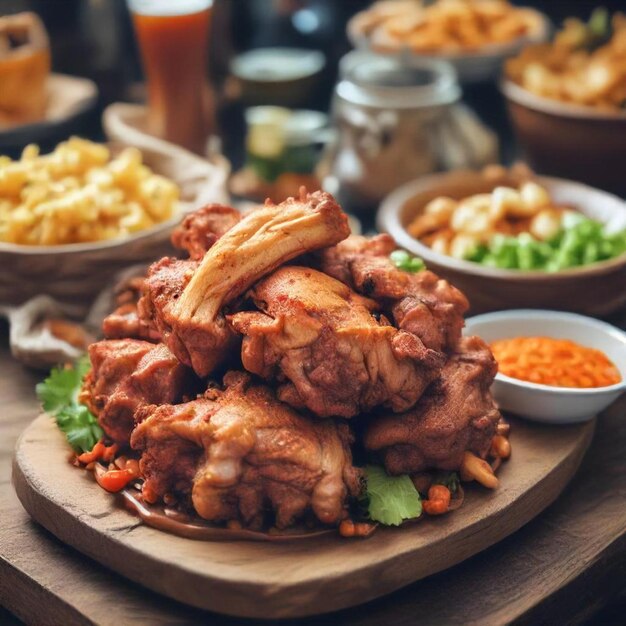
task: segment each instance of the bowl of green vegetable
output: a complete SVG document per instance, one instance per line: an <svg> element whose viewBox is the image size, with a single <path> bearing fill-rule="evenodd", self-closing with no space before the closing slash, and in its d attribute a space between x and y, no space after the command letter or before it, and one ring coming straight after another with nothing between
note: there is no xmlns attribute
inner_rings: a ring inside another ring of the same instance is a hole
<svg viewBox="0 0 626 626"><path fill-rule="evenodd" d="M614 195L573 181L537 176L522 168L507 170L498 166L479 172L465 170L425 177L398 188L382 202L377 218L379 229L392 235L400 247L423 259L428 267L450 281L468 295L473 313L514 308L548 308L600 316L610 314L626 306L626 202ZM507 210L512 216L504 228L494 228L494 214L501 216Z"/></svg>

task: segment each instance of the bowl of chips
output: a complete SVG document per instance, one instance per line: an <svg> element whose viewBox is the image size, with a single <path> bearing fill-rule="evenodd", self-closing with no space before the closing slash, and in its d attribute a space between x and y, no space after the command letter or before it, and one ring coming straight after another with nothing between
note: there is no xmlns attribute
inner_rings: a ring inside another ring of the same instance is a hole
<svg viewBox="0 0 626 626"><path fill-rule="evenodd" d="M626 15L617 13L611 18L605 10L595 10L587 24L577 19L566 20L564 26L551 43L528 47L518 56L507 61L501 86L517 137L531 165L542 173L581 181L621 195L626 194L626 178L623 173L623 164L626 160L626 31Z"/></svg>
<svg viewBox="0 0 626 626"><path fill-rule="evenodd" d="M129 266L149 262L158 256L170 253L169 235L186 211L192 210L210 201L225 201L225 194L206 194L207 180L215 177L216 165L176 147L173 151L134 148L113 143L100 144L75 137L59 144L50 154L40 155L36 145L27 146L18 160L0 157L0 260L3 270L0 274L0 305L19 305L39 294L46 294L73 307L78 318L85 313L93 299L120 271Z"/></svg>
<svg viewBox="0 0 626 626"><path fill-rule="evenodd" d="M518 53L527 43L544 41L548 38L550 27L549 22L543 14L531 8L517 7L504 0L437 0L430 2L415 0L382 0L355 15L349 22L347 28L348 37L356 48L371 50L378 53L425 57L446 60L454 66L461 82L469 83L495 79L499 73L504 59Z"/></svg>

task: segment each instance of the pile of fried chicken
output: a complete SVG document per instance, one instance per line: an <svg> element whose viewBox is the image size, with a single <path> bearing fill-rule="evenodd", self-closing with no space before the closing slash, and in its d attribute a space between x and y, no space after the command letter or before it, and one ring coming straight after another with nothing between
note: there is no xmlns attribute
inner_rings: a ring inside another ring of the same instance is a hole
<svg viewBox="0 0 626 626"><path fill-rule="evenodd" d="M367 462L380 463L390 475L419 473L428 470L459 470L467 453L478 460L486 458L501 418L489 390L498 366L485 343L477 337L460 337L468 302L462 293L429 271L410 273L397 268L388 256L397 247L390 236L351 237L345 214L330 194L301 192L300 197L264 206L244 215L229 206L209 205L186 217L171 239L188 258L164 258L150 266L146 277L134 284L137 298L129 297L103 324L105 339L89 346L92 368L84 383L81 399L96 416L108 439L139 452L144 501L173 503L215 523L236 520L246 528L288 527L305 518L326 525L339 525L363 488L362 472L353 462L353 450Z"/></svg>

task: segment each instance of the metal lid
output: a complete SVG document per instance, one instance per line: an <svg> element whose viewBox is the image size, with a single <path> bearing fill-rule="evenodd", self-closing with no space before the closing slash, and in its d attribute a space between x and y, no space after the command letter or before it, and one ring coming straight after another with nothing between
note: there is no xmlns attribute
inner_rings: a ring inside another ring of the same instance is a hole
<svg viewBox="0 0 626 626"><path fill-rule="evenodd" d="M375 108L414 109L449 105L459 100L461 96L461 89L458 83L456 72L450 63L440 60L409 57L385 56L363 51L353 51L344 56L340 62L340 81L336 87L336 93L339 98L352 104Z"/></svg>

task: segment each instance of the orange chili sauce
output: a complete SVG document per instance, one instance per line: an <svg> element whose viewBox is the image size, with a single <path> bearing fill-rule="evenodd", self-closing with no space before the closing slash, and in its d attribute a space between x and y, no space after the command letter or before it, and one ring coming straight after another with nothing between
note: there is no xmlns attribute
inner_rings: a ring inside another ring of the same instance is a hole
<svg viewBox="0 0 626 626"><path fill-rule="evenodd" d="M596 388L617 384L622 378L617 368L602 351L582 346L570 340L541 337L518 337L491 342L490 347L498 363L499 371L504 375L521 380L551 386L577 388Z"/></svg>

